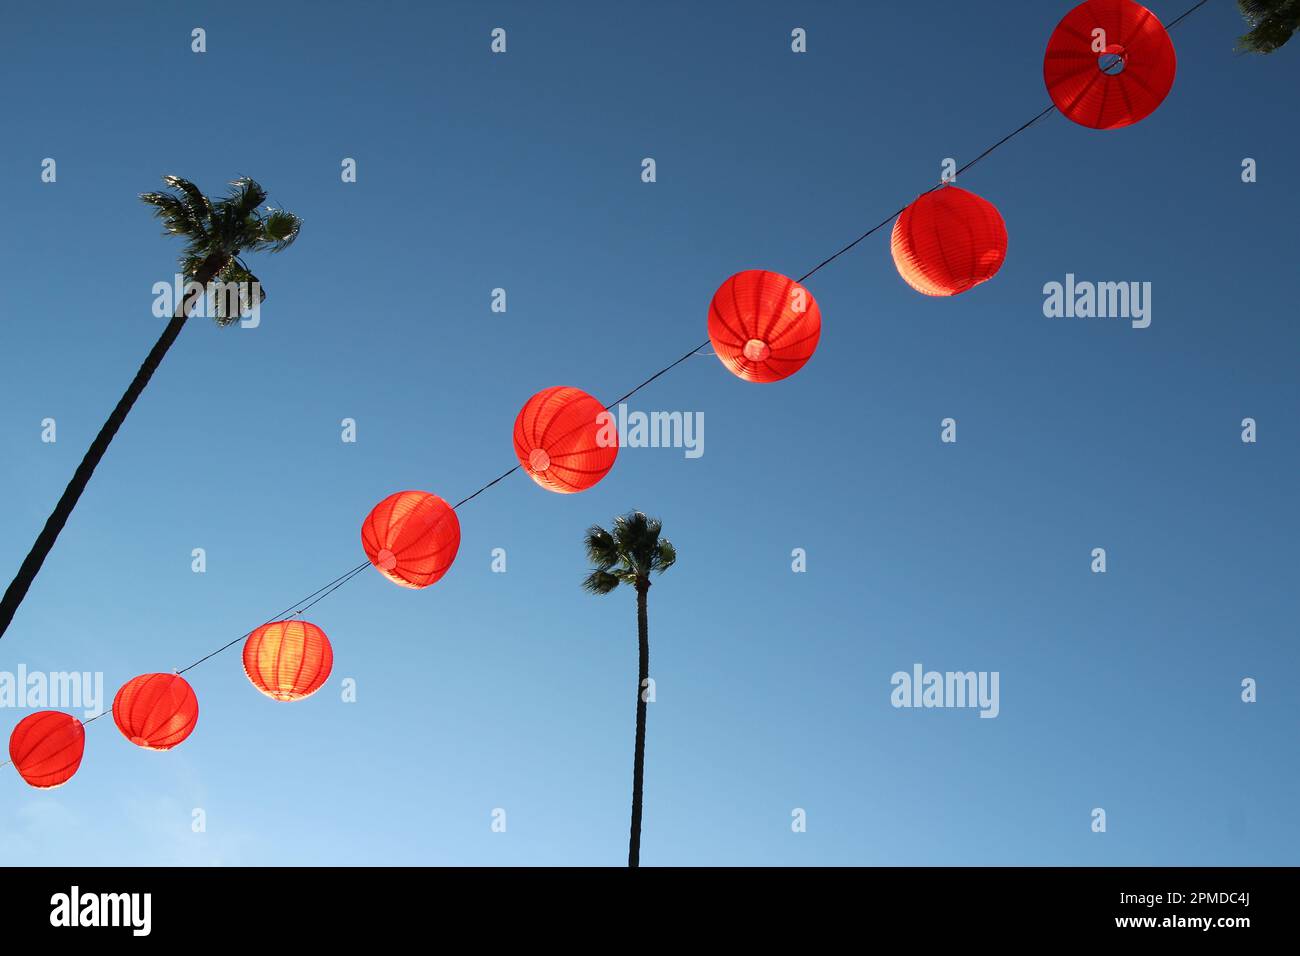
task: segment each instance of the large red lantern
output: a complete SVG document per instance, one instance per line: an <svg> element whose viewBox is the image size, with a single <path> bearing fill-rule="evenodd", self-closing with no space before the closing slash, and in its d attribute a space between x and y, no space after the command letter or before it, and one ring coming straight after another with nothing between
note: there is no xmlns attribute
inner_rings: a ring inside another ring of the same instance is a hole
<svg viewBox="0 0 1300 956"><path fill-rule="evenodd" d="M945 185L919 197L899 215L892 232L891 253L900 275L916 291L933 296L952 296L965 291L993 277L1004 263L1007 247L1007 232L1002 218L993 204L972 193L952 185Z"/></svg>
<svg viewBox="0 0 1300 956"><path fill-rule="evenodd" d="M402 491L388 496L371 511L363 523L361 537L364 550L371 563L390 580L402 586L417 589L432 585L445 574L455 560L460 542L460 526L455 510L437 495L421 491Z"/></svg>
<svg viewBox="0 0 1300 956"><path fill-rule="evenodd" d="M514 449L521 466L533 481L550 491L566 494L586 490L601 480L614 465L618 452L617 428L613 418L596 398L577 388L559 386L545 389L532 396L521 409L516 419L513 432Z"/></svg>
<svg viewBox="0 0 1300 956"><path fill-rule="evenodd" d="M118 729L134 744L145 749L161 751L169 750L184 741L196 727L199 709L197 698L190 684L178 674L152 673L135 677L120 688L113 701L112 714Z"/></svg>
<svg viewBox="0 0 1300 956"><path fill-rule="evenodd" d="M1159 106L1172 88L1176 72L1176 53L1167 32L1153 12L1131 0L1087 0L1066 14L1049 40L1044 61L1044 79L1051 98L1064 116L1081 125L1097 129L1115 129L1141 121Z"/></svg>
<svg viewBox="0 0 1300 956"><path fill-rule="evenodd" d="M250 634L243 649L243 665L248 678L259 691L275 700L285 702L301 700L318 690L328 678L332 670L333 654L329 640L320 628L304 620L293 619L263 625Z"/></svg>
<svg viewBox="0 0 1300 956"><path fill-rule="evenodd" d="M29 715L17 724L11 735L9 746L10 759L20 775L32 787L43 789L55 788L67 782L78 771L84 752L84 728L81 722L70 715L55 711L40 711Z"/></svg>
<svg viewBox="0 0 1300 956"><path fill-rule="evenodd" d="M799 371L815 352L819 341L821 324L819 307L810 293L799 283L779 273L763 270L747 270L733 275L722 284L711 301L708 320L709 337L715 352L724 365L736 376L751 382L771 382L783 379Z"/></svg>

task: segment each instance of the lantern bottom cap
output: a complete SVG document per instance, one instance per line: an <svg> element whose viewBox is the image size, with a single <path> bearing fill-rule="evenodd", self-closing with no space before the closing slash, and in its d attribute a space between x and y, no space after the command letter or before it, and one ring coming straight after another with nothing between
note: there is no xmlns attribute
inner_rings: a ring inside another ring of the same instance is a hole
<svg viewBox="0 0 1300 956"><path fill-rule="evenodd" d="M760 339L752 338L746 342L743 351L744 357L749 360L755 362L760 362L764 361L769 357L771 350L767 343Z"/></svg>
<svg viewBox="0 0 1300 956"><path fill-rule="evenodd" d="M1101 72L1107 75L1116 76L1123 72L1128 63L1128 53L1122 44L1109 44L1098 57L1098 67Z"/></svg>

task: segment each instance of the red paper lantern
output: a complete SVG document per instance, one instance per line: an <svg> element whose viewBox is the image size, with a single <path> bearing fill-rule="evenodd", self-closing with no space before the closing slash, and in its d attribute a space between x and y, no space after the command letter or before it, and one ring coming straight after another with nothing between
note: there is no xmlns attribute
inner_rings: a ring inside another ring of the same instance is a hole
<svg viewBox="0 0 1300 956"><path fill-rule="evenodd" d="M771 382L786 378L803 367L816 350L820 335L820 310L812 295L799 283L779 273L762 270L748 270L733 275L720 286L711 302L708 320L709 338L716 354L729 371L748 382Z"/></svg>
<svg viewBox="0 0 1300 956"><path fill-rule="evenodd" d="M387 497L371 511L362 526L361 535L363 547L371 563L390 580L401 586L418 589L434 584L446 573L456 558L461 536L458 518L453 508L437 495L421 491L402 491Z"/></svg>
<svg viewBox="0 0 1300 956"><path fill-rule="evenodd" d="M995 206L981 197L952 185L946 185L921 196L905 209L895 222L891 240L891 253L900 275L916 291L933 296L953 296L993 278L1005 260L1008 239L1004 223Z"/></svg>
<svg viewBox="0 0 1300 956"><path fill-rule="evenodd" d="M190 684L178 674L152 673L135 677L122 686L114 698L112 713L117 727L132 743L145 749L161 751L169 750L184 741L196 727L199 709L197 698Z"/></svg>
<svg viewBox="0 0 1300 956"><path fill-rule="evenodd" d="M51 789L66 783L78 770L84 753L84 729L81 722L70 715L55 711L41 711L29 715L17 724L11 735L9 746L10 759L20 775L32 788Z"/></svg>
<svg viewBox="0 0 1300 956"><path fill-rule="evenodd" d="M1065 15L1049 40L1044 61L1044 79L1051 98L1064 116L1081 125L1099 130L1125 127L1144 119L1160 105L1171 89L1176 75L1176 52L1167 32L1153 12L1130 0L1087 0Z"/></svg>
<svg viewBox="0 0 1300 956"><path fill-rule="evenodd" d="M275 700L284 702L301 700L318 690L328 678L332 670L333 654L329 640L320 628L304 620L293 619L263 625L250 634L243 649L243 665L248 678L258 690Z"/></svg>
<svg viewBox="0 0 1300 956"><path fill-rule="evenodd" d="M579 389L571 387L551 387L538 392L527 401L516 418L513 434L515 452L522 468L538 485L550 491L566 494L586 490L601 480L614 465L618 452L617 427L612 416L597 399Z"/></svg>

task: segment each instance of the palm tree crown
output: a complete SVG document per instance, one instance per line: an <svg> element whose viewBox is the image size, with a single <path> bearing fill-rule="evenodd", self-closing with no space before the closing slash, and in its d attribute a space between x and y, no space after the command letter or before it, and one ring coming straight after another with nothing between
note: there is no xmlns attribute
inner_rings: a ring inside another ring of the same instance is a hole
<svg viewBox="0 0 1300 956"><path fill-rule="evenodd" d="M621 583L635 586L649 583L649 577L652 572L661 574L675 563L676 553L671 541L661 536L662 523L659 519L649 518L642 512L636 511L615 518L612 533L599 526L589 527L585 539L587 556L594 569L583 582L583 588L594 594L608 594Z"/></svg>
<svg viewBox="0 0 1300 956"><path fill-rule="evenodd" d="M258 288L261 302L266 298L259 281L246 267L239 257L242 252L263 251L278 252L290 246L298 236L302 225L300 218L285 210L268 207L260 209L267 199L266 191L255 180L245 177L232 181L229 195L213 202L192 183L178 176L164 176L168 191L141 194L140 200L154 207L155 216L164 224L164 234L182 237L186 243L179 261L184 275L189 278L201 277L205 263L219 268L215 277L224 283L243 284L239 309L244 312L253 305L247 297L250 288ZM224 296L217 296L215 319L224 327L240 317L232 313Z"/></svg>

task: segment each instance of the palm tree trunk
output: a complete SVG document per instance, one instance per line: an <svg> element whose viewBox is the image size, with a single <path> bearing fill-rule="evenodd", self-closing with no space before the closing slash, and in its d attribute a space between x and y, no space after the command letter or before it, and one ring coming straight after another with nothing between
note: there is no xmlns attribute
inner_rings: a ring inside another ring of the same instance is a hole
<svg viewBox="0 0 1300 956"><path fill-rule="evenodd" d="M644 764L647 712L647 704L644 696L649 667L647 596L649 580L638 580L636 587L637 597L639 652L639 667L637 689L636 728L632 809L628 867L639 867L640 840L643 804Z"/></svg>
<svg viewBox="0 0 1300 956"><path fill-rule="evenodd" d="M170 321L149 353L122 397L92 443L0 602L0 638L4 635L17 609L21 603L114 437L186 322L191 308L203 293L193 293L183 297ZM207 258L196 271L193 281L204 287L218 274L228 260L228 256L217 254Z"/></svg>

